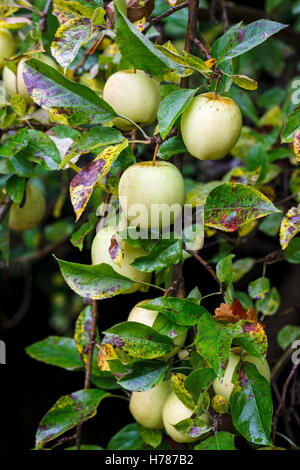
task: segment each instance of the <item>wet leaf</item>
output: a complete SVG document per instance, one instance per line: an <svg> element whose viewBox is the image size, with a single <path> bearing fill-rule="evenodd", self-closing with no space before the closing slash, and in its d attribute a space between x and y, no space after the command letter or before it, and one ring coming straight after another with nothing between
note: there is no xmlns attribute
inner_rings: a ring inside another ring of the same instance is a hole
<svg viewBox="0 0 300 470"><path fill-rule="evenodd" d="M190 437L196 438L207 432L213 428L213 426L210 426L200 418L198 416L185 419L181 421L174 425L177 431L178 431Z"/></svg>
<svg viewBox="0 0 300 470"><path fill-rule="evenodd" d="M224 231L231 232L235 231L241 226L253 220L273 213L280 212L267 197L253 187L239 184L224 183L212 190L208 196L205 205L205 225L211 227L217 228Z"/></svg>
<svg viewBox="0 0 300 470"><path fill-rule="evenodd" d="M61 367L68 370L77 370L82 368L83 366L77 351L75 341L71 338L55 336L50 336L43 340L35 343L29 346L25 349L26 353L32 358L50 365Z"/></svg>
<svg viewBox="0 0 300 470"><path fill-rule="evenodd" d="M168 160L171 156L176 155L178 155L184 153L188 153L188 152L184 144L181 136L177 135L176 135L163 142L160 146L158 152L157 157L164 160Z"/></svg>
<svg viewBox="0 0 300 470"><path fill-rule="evenodd" d="M66 282L72 290L82 297L92 299L102 299L115 296L129 289L135 281L133 281L115 272L112 267L104 263L96 265L86 265L64 261L56 258L59 264L63 276Z"/></svg>
<svg viewBox="0 0 300 470"><path fill-rule="evenodd" d="M122 377L118 382L122 387L128 390L137 392L150 390L154 386L161 382L163 379L169 366L165 362L161 361L149 360L151 361L135 361L135 362L126 364L126 368L130 371ZM110 369L113 374L118 371L114 367L114 363L120 361L114 360L109 360Z"/></svg>
<svg viewBox="0 0 300 470"><path fill-rule="evenodd" d="M185 386L185 381L187 377L183 374L179 373L172 373L171 379L170 380L170 384L172 389L175 393L178 399L188 408L192 410L194 410L196 406L196 404L192 396L189 392Z"/></svg>
<svg viewBox="0 0 300 470"><path fill-rule="evenodd" d="M287 248L292 238L300 232L300 205L297 207L292 207L284 216L281 222L280 231L280 243L283 250Z"/></svg>
<svg viewBox="0 0 300 470"><path fill-rule="evenodd" d="M201 395L202 394L207 391L208 388L212 383L216 377L216 375L213 369L207 367L203 367L195 370L189 374L185 380L184 385L186 389L192 396L195 402L197 403Z"/></svg>
<svg viewBox="0 0 300 470"><path fill-rule="evenodd" d="M48 65L41 62L35 59L30 59L25 63L23 76L28 91L34 101L43 108L55 114L65 116L69 121L71 125L86 124L98 124L113 119L116 115L113 109L94 92L90 89L67 78Z"/></svg>
<svg viewBox="0 0 300 470"><path fill-rule="evenodd" d="M92 24L90 19L83 17L77 17L69 20L60 26L57 30L51 46L51 53L58 63L64 68L68 67L74 60L81 46L86 43L91 39L92 31Z"/></svg>
<svg viewBox="0 0 300 470"><path fill-rule="evenodd" d="M171 338L158 333L152 328L143 324L135 322L127 321L128 322L120 323L105 331L104 333L107 338L107 342L114 345L131 356L141 359L152 359L163 356L163 355L171 352L174 347L174 344Z"/></svg>
<svg viewBox="0 0 300 470"><path fill-rule="evenodd" d="M151 310L160 312L166 316L166 317L180 325L189 326L195 325L199 321L203 314L208 313L206 309L191 300L172 297L159 297L152 300L147 301L143 304L143 308Z"/></svg>
<svg viewBox="0 0 300 470"><path fill-rule="evenodd" d="M91 162L84 167L75 175L70 184L70 192L71 200L76 216L76 222L80 218L90 198L97 181L102 179L109 171L112 165L124 148L128 146L128 141L125 140L119 144L107 147Z"/></svg>
<svg viewBox="0 0 300 470"><path fill-rule="evenodd" d="M270 435L272 422L272 414L273 410L270 386L269 382L259 373L254 365L250 363L246 363L233 377L234 388L230 396L230 406L232 415L233 423L237 431L250 442L260 445L271 445Z"/></svg>
<svg viewBox="0 0 300 470"><path fill-rule="evenodd" d="M263 299L267 294L270 289L270 283L269 279L265 277L261 277L253 281L249 284L248 289L249 294L252 299Z"/></svg>
<svg viewBox="0 0 300 470"><path fill-rule="evenodd" d="M234 450L236 450L234 443L234 435L228 432L222 431L220 431L209 437L202 441L194 447L195 450L206 451L204 450L211 451Z"/></svg>
<svg viewBox="0 0 300 470"><path fill-rule="evenodd" d="M44 445L77 425L86 421L96 415L99 404L102 399L109 396L109 393L102 390L91 389L89 390L82 390L60 397L50 410L48 411L39 424L36 436L36 449L41 449Z"/></svg>

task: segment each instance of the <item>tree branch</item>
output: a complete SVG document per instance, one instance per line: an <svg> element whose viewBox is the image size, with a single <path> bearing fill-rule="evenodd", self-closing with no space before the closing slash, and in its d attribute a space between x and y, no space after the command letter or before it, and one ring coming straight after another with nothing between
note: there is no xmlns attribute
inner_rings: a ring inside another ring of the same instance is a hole
<svg viewBox="0 0 300 470"><path fill-rule="evenodd" d="M11 198L7 195L6 195L3 200L0 206L0 223L1 223L10 207L12 203L12 202Z"/></svg>
<svg viewBox="0 0 300 470"><path fill-rule="evenodd" d="M144 34L146 34L149 29L151 28L154 23L159 21L165 18L179 10L184 8L188 6L189 4L189 0L187 0L182 3L178 5L176 5L157 17L151 18L147 26L145 26L142 32Z"/></svg>

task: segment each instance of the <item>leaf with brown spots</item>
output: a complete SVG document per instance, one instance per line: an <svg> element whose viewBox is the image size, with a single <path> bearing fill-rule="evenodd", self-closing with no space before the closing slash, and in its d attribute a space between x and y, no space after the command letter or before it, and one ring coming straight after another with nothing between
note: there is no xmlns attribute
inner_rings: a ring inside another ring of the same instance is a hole
<svg viewBox="0 0 300 470"><path fill-rule="evenodd" d="M97 358L98 365L100 370L103 371L110 371L110 367L108 362L109 360L118 359L118 357L112 344L106 343L108 344L102 344L99 348L99 350Z"/></svg>
<svg viewBox="0 0 300 470"><path fill-rule="evenodd" d="M192 410L194 410L196 406L196 404L192 396L187 390L184 385L186 377L184 374L178 373L172 373L170 384L172 389L175 393L178 399L188 408Z"/></svg>
<svg viewBox="0 0 300 470"><path fill-rule="evenodd" d="M84 167L75 175L70 184L70 192L71 200L76 216L76 222L80 218L90 198L97 181L100 180L109 172L112 165L119 155L128 145L128 141L125 140L119 144L105 148L95 159Z"/></svg>
<svg viewBox="0 0 300 470"><path fill-rule="evenodd" d="M118 233L116 233L112 236L111 241L111 243L109 249L109 253L111 258L114 263L120 267L122 267L124 258L124 241L119 237Z"/></svg>
<svg viewBox="0 0 300 470"><path fill-rule="evenodd" d="M298 129L295 134L294 139L293 146L294 152L296 156L298 162L300 162L300 129Z"/></svg>
<svg viewBox="0 0 300 470"><path fill-rule="evenodd" d="M300 204L296 207L292 207L285 215L282 220L280 230L280 243L283 250L287 248L290 242L295 235L300 232Z"/></svg>

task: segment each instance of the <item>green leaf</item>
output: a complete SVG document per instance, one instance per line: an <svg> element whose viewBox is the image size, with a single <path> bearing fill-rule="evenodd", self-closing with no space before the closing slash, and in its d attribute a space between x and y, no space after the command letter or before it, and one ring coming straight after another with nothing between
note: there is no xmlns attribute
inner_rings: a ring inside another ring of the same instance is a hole
<svg viewBox="0 0 300 470"><path fill-rule="evenodd" d="M90 332L92 321L92 308L89 304L89 306L85 307L78 317L75 324L74 338L77 350L82 362L85 366L87 365L88 351L88 347L90 336Z"/></svg>
<svg viewBox="0 0 300 470"><path fill-rule="evenodd" d="M112 344L115 344L120 349L132 356L141 359L153 359L169 353L173 350L174 344L171 338L158 333L152 328L141 323L128 321L123 323L120 323L105 331L104 334L108 337L108 341Z"/></svg>
<svg viewBox="0 0 300 470"><path fill-rule="evenodd" d="M7 193L10 197L16 204L20 204L22 202L24 194L25 188L25 178L20 177L16 175L13 175L7 180L6 185L6 191Z"/></svg>
<svg viewBox="0 0 300 470"><path fill-rule="evenodd" d="M92 35L92 23L90 19L83 17L77 17L69 20L60 26L57 30L53 41L51 45L51 53L58 63L64 68L68 67L74 60L81 46L89 41Z"/></svg>
<svg viewBox="0 0 300 470"><path fill-rule="evenodd" d="M261 323L255 323L251 321L246 321L242 320L235 324L241 326L242 333L237 335L233 339L233 344L241 347L251 355L259 359L264 359L266 355L268 346L267 339L264 329Z"/></svg>
<svg viewBox="0 0 300 470"><path fill-rule="evenodd" d="M163 142L160 146L158 152L157 157L164 160L167 160L174 155L178 155L184 153L188 153L188 152L180 135L176 135Z"/></svg>
<svg viewBox="0 0 300 470"><path fill-rule="evenodd" d="M159 297L152 300L143 303L143 308L151 310L160 312L166 316L166 317L180 325L191 326L196 325L203 315L208 313L206 309L191 300L178 298L174 297Z"/></svg>
<svg viewBox="0 0 300 470"><path fill-rule="evenodd" d="M45 240L46 240L53 243L54 242L61 240L69 235L73 232L74 227L74 223L67 219L63 220L62 218L62 220L58 220L50 224L45 227L44 234Z"/></svg>
<svg viewBox="0 0 300 470"><path fill-rule="evenodd" d="M166 267L172 265L176 264L182 260L183 253L182 252L182 239L175 240L177 239L162 239L155 243L151 249L150 253L144 256L137 258L131 265L137 269L143 272L152 272Z"/></svg>
<svg viewBox="0 0 300 470"><path fill-rule="evenodd" d="M234 388L230 396L230 406L232 415L233 423L237 431L250 442L260 445L271 445L270 435L272 422L272 414L273 410L270 386L269 382L259 373L254 365L250 363L246 363L233 377Z"/></svg>
<svg viewBox="0 0 300 470"><path fill-rule="evenodd" d="M96 265L84 265L60 260L56 258L59 264L61 272L66 282L72 290L82 297L86 297L92 299L102 299L120 294L130 288L134 282L127 278L116 273L111 266L104 263Z"/></svg>
<svg viewBox="0 0 300 470"><path fill-rule="evenodd" d="M9 213L7 213L0 225L0 250L2 254L3 259L7 266L9 265L10 249L10 242L9 217Z"/></svg>
<svg viewBox="0 0 300 470"><path fill-rule="evenodd" d="M162 431L163 430L155 429L150 429L146 428L139 424L138 423L138 428L143 439L145 443L151 446L151 447L156 448L161 444L163 436Z"/></svg>
<svg viewBox="0 0 300 470"><path fill-rule="evenodd" d="M234 443L234 435L228 432L220 431L202 441L194 447L195 450L206 451L204 450L211 451L234 450L236 450Z"/></svg>
<svg viewBox="0 0 300 470"><path fill-rule="evenodd" d="M196 342L196 349L199 354L204 357L209 365L219 377L223 377L229 358L231 345L234 337L243 335L243 331L240 325L238 324L219 322L215 321L209 313L204 313L201 317L198 324Z"/></svg>
<svg viewBox="0 0 300 470"><path fill-rule="evenodd" d="M246 185L229 183L224 183L212 190L208 196L205 205L205 225L211 227L228 232L232 232L236 230L241 226L253 220L279 211L267 197L254 188Z"/></svg>
<svg viewBox="0 0 300 470"><path fill-rule="evenodd" d="M117 382L124 388L131 391L144 391L149 390L155 385L156 385L162 381L165 375L169 365L162 361L150 360L152 361L135 361L135 362L126 364L126 368L128 368L129 372ZM114 368L114 363L120 362L117 360L109 360L111 373L114 374L118 371Z"/></svg>
<svg viewBox="0 0 300 470"><path fill-rule="evenodd" d="M72 338L53 336L51 336L29 346L25 349L26 353L32 358L50 365L61 367L68 370L76 370L80 369L84 366L81 361L76 348L75 342Z"/></svg>
<svg viewBox="0 0 300 470"><path fill-rule="evenodd" d="M116 5L114 5L116 18L117 43L123 58L133 66L138 69L144 70L152 75L161 75L169 69L180 69L177 64L167 57L154 46L151 41L144 36L121 12Z"/></svg>
<svg viewBox="0 0 300 470"><path fill-rule="evenodd" d="M284 350L286 349L294 343L300 336L300 326L292 325L285 325L279 332L277 337L277 341L280 347Z"/></svg>
<svg viewBox="0 0 300 470"><path fill-rule="evenodd" d="M124 427L117 433L112 437L107 446L107 450L137 450L141 448L144 442L142 437L140 433L139 427L137 423L130 423Z"/></svg>
<svg viewBox="0 0 300 470"><path fill-rule="evenodd" d="M192 100L196 91L192 89L182 89L174 91L170 94L160 103L157 114L158 124L160 134L164 140L172 128L173 125L178 118L185 110L188 107Z"/></svg>
<svg viewBox="0 0 300 470"><path fill-rule="evenodd" d="M251 171L260 170L260 174L258 180L259 181L263 181L268 172L269 166L269 160L267 152L263 144L262 143L258 143L251 148L247 156L246 161L247 170Z"/></svg>
<svg viewBox="0 0 300 470"><path fill-rule="evenodd" d="M218 262L216 268L216 272L218 279L222 282L226 283L226 284L230 282L232 278L232 261L235 256L234 254L230 254Z"/></svg>
<svg viewBox="0 0 300 470"><path fill-rule="evenodd" d="M252 49L268 39L271 36L275 34L281 30L287 27L288 25L283 24L273 21L263 19L256 21L238 29L237 33L234 39L230 45L229 49L218 63L225 60L231 59L240 55ZM224 34L230 35L232 28Z"/></svg>
<svg viewBox="0 0 300 470"><path fill-rule="evenodd" d="M234 275L233 279L233 283L238 281L253 268L254 264L254 259L250 258L243 258L234 262L232 266L232 271Z"/></svg>
<svg viewBox="0 0 300 470"><path fill-rule="evenodd" d="M300 264L300 237L292 239L292 240L287 248L284 252L284 256L286 260L290 263L295 264Z"/></svg>
<svg viewBox="0 0 300 470"><path fill-rule="evenodd" d="M261 277L253 281L249 284L248 289L249 294L252 299L258 299L256 300L262 299L266 296L270 289L270 283L269 279L265 277Z"/></svg>
<svg viewBox="0 0 300 470"><path fill-rule="evenodd" d="M109 396L109 394L102 390L90 389L88 390L81 390L61 397L45 415L39 424L36 436L36 449L41 449L45 444L81 423L82 423L96 415L98 406L103 398Z"/></svg>
<svg viewBox="0 0 300 470"><path fill-rule="evenodd" d="M280 304L280 295L276 287L274 287L270 289L270 290L264 298L257 301L256 304L256 310L262 312L264 315L269 316L273 315L278 311Z"/></svg>
<svg viewBox="0 0 300 470"><path fill-rule="evenodd" d="M88 18L92 18L94 12L97 7L102 6L102 0L89 0L88 6L86 0L72 0L71 2L68 0L53 0L53 12L57 17L60 23L64 23L68 20L75 17L83 16Z"/></svg>
<svg viewBox="0 0 300 470"><path fill-rule="evenodd" d="M192 396L195 402L197 403L201 395L202 394L207 391L208 388L212 383L216 377L216 375L212 368L204 367L199 369L195 370L188 375L184 383L184 385L187 390Z"/></svg>
<svg viewBox="0 0 300 470"><path fill-rule="evenodd" d="M25 62L23 77L29 93L36 103L45 109L59 115L63 115L68 118L71 125L86 124L98 124L113 119L116 115L113 109L92 90L68 79L51 67L35 59L31 59Z"/></svg>
<svg viewBox="0 0 300 470"><path fill-rule="evenodd" d="M174 425L175 429L181 433L190 437L196 438L199 437L213 428L213 425L209 426L206 422L201 419L201 417L196 416L194 417L188 418L183 420L179 422Z"/></svg>
<svg viewBox="0 0 300 470"><path fill-rule="evenodd" d="M281 213L276 213L268 216L261 222L259 226L259 230L269 236L275 237L278 234L283 216L283 214Z"/></svg>
<svg viewBox="0 0 300 470"><path fill-rule="evenodd" d="M297 108L297 109L287 116L284 129L283 130L281 136L281 142L284 143L288 143L293 142L296 131L300 128L300 108Z"/></svg>
<svg viewBox="0 0 300 470"><path fill-rule="evenodd" d="M257 81L251 78L244 75L243 75L233 74L235 75L230 75L230 78L233 80L234 84L241 88L248 90L255 90L258 88L258 84Z"/></svg>
<svg viewBox="0 0 300 470"><path fill-rule="evenodd" d="M85 153L96 152L102 147L111 145L116 144L124 140L123 136L117 129L106 127L96 126L79 135L74 141L69 148L64 158L60 164L58 169L62 168L73 158L77 156Z"/></svg>
<svg viewBox="0 0 300 470"><path fill-rule="evenodd" d="M76 231L72 234L71 240L70 240L73 246L78 247L79 250L82 251L85 237L93 230L99 219L98 218L94 213L90 214L89 213L88 221L81 225L81 227Z"/></svg>
<svg viewBox="0 0 300 470"><path fill-rule="evenodd" d="M247 116L256 126L259 120L257 112L252 100L250 96L246 93L239 89L235 87L231 87L230 91L230 95L238 104L241 109L243 115ZM238 141L236 145L233 150L233 155L236 156L234 150L239 147L240 142ZM239 140L243 137L244 131L243 127L241 136ZM246 136L248 139L252 137ZM236 158L239 158L238 154ZM245 141L245 136L244 139Z"/></svg>

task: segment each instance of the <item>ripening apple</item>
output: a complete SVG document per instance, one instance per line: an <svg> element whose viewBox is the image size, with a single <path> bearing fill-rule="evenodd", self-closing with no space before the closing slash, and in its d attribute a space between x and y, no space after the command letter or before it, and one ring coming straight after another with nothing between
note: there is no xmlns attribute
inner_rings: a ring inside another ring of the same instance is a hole
<svg viewBox="0 0 300 470"><path fill-rule="evenodd" d="M187 419L191 417L193 413L193 411L185 406L176 396L175 392L172 392L168 397L164 404L162 414L163 421L165 429L169 436L175 441L179 443L187 443L192 442L198 439L197 437L193 437L187 436L181 432L177 431L174 425L178 423L183 420ZM208 417L205 413L198 418L207 424L208 422Z"/></svg>
<svg viewBox="0 0 300 470"><path fill-rule="evenodd" d="M138 322L152 327L154 323L158 313L157 311L153 311L143 308L142 305L149 300L144 300L135 305L131 311L128 317L128 321ZM186 339L187 333L184 333L174 338L174 343L176 346L171 352L159 358L161 359L168 359L174 356L179 350L184 343Z"/></svg>
<svg viewBox="0 0 300 470"><path fill-rule="evenodd" d="M215 160L223 158L234 146L240 137L242 127L242 116L238 104L229 97L221 96L214 97L214 93L204 93L195 97L182 115L181 120L181 131L183 140L190 154L195 157L201 160Z"/></svg>
<svg viewBox="0 0 300 470"><path fill-rule="evenodd" d="M45 214L46 210L46 201L44 196L41 190L32 184L28 183L26 187L26 198L24 206L21 208L18 204L14 203L12 205L9 212L9 227L14 230L19 231L23 231L30 230L37 226L43 218Z"/></svg>
<svg viewBox="0 0 300 470"><path fill-rule="evenodd" d="M14 55L15 51L15 42L12 35L9 30L4 29L0 29L0 69L2 68L4 64L4 60L2 59L8 59L10 58Z"/></svg>
<svg viewBox="0 0 300 470"><path fill-rule="evenodd" d="M143 426L150 429L162 429L164 426L162 418L162 411L165 401L171 392L169 381L164 381L147 391L137 392L133 392L130 399L129 410L136 421Z"/></svg>
<svg viewBox="0 0 300 470"><path fill-rule="evenodd" d="M174 165L169 162L163 161L157 161L153 166L151 161L140 162L127 168L120 178L119 187L119 199L121 207L129 221L134 225L146 229L150 228L157 229L164 227L168 227L181 214L185 198L185 187L183 178L180 172Z"/></svg>
<svg viewBox="0 0 300 470"><path fill-rule="evenodd" d="M232 348L229 359L222 382L221 382L219 378L216 378L213 383L213 388L216 394L221 395L228 401L229 401L231 393L234 387L232 383L232 377L235 369L237 365L240 360L240 352L239 348ZM253 363L256 367L259 373L263 376L270 382L270 369L267 360L263 361L248 354L244 352L243 356L243 360L247 362Z"/></svg>
<svg viewBox="0 0 300 470"><path fill-rule="evenodd" d="M108 79L103 90L103 99L115 110L117 114L124 116L142 126L148 125L154 122L156 118L157 112L161 99L159 83L147 75L143 71L137 70L124 70L112 74ZM121 118L115 118L113 122L115 126L124 131L130 130L134 128L133 124L126 120Z"/></svg>
<svg viewBox="0 0 300 470"><path fill-rule="evenodd" d="M126 243L124 247L124 253L123 263L121 267L116 264L112 259L109 252L112 237L115 233L115 229L112 227L106 227L98 232L93 241L91 250L92 264L98 264L105 263L110 265L119 274L129 278L134 281L150 282L151 278L151 273L142 272L130 265L135 259L146 254L142 248L137 247L133 247ZM135 283L123 293L131 293L140 290L145 290L145 288L142 284Z"/></svg>
<svg viewBox="0 0 300 470"><path fill-rule="evenodd" d="M19 94L24 98L27 104L34 103L31 97L29 94L23 78L24 66L27 59L23 58L18 64L16 74L10 70L6 65L3 70L3 82L4 80L6 90L10 95ZM38 53L30 58L34 58L58 70L57 65L55 61L50 57L42 53Z"/></svg>

